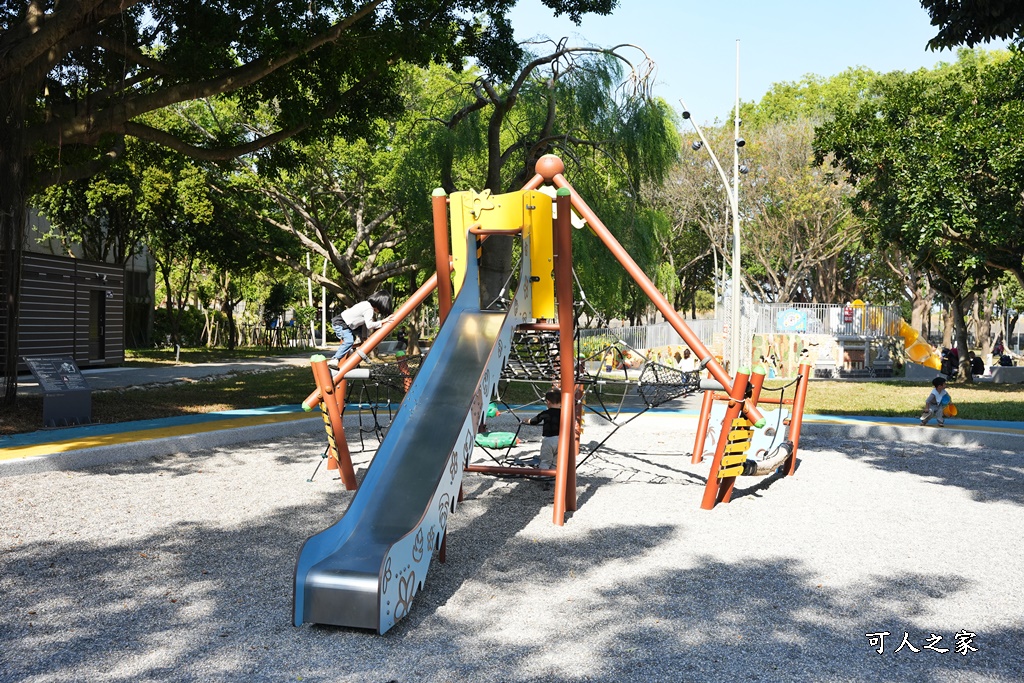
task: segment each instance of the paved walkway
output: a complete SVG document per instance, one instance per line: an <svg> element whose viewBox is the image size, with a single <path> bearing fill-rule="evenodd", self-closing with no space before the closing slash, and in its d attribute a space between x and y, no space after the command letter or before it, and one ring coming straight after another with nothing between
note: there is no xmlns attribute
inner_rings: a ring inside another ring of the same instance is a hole
<svg viewBox="0 0 1024 683"><path fill-rule="evenodd" d="M138 367L134 366L87 369L81 371L92 390L104 390L153 385L169 384L189 380L281 368L287 365L296 366L308 365L309 359L313 352L305 352L295 354L192 364L186 363L148 367ZM19 375L19 392L29 395L41 393L38 384L30 374Z"/></svg>
<svg viewBox="0 0 1024 683"><path fill-rule="evenodd" d="M273 437L316 433L322 429L320 412L304 413L299 406L278 406L269 408L225 411L198 415L37 431L31 433L0 437L0 475L32 471L85 467L108 462L184 452ZM915 417L891 418L805 415L802 434L886 442L891 441L999 448L1018 439L1024 451L1024 422L948 420L945 429L919 427ZM208 377L273 369L288 365L306 365L311 353L208 363L82 370L93 390L165 384ZM657 415L695 421L699 411L699 397L692 396L653 410ZM25 381L18 389L28 393L39 392L34 381Z"/></svg>

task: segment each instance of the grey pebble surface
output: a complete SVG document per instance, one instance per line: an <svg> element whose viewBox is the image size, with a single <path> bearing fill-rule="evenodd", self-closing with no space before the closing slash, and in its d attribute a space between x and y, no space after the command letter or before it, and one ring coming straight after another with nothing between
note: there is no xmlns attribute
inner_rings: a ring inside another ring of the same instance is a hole
<svg viewBox="0 0 1024 683"><path fill-rule="evenodd" d="M434 562L409 616L384 635L342 628L291 624L293 570L302 541L339 518L351 496L323 467L312 483L307 481L324 447L321 432L67 471L47 471L0 478L0 681L612 681L1019 681L1024 679L1024 456L1019 451L805 436L796 477L740 478L733 501L708 512L699 508L708 464L691 465L692 423L651 413L622 429L579 469L579 508L562 527L553 525L551 483L466 475L464 500L450 519L446 563ZM536 453L540 435L531 427L520 453ZM958 632L974 633L965 655L956 651ZM588 425L583 441L602 437L605 427ZM867 634L887 631L880 655ZM365 467L372 453L355 453L356 469Z"/></svg>

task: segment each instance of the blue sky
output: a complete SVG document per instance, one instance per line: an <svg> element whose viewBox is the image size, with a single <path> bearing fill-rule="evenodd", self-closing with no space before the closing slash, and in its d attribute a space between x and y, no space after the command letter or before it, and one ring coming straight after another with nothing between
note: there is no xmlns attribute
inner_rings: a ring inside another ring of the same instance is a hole
<svg viewBox="0 0 1024 683"><path fill-rule="evenodd" d="M537 0L522 0L509 16L520 40L543 34L555 39L569 35L571 44L592 44L604 47L621 43L635 43L643 48L658 66L655 93L677 107L681 96L698 121L706 122L729 116L736 93L736 39L740 40L740 98L745 101L758 101L773 83L798 80L808 73L830 76L852 66L862 66L882 72L930 67L941 61L955 61L954 51L931 52L924 45L936 33L918 0L620 0L618 9L608 17L586 16L579 28L563 17L554 20L552 12ZM985 46L988 50L1004 47L1003 42Z"/></svg>

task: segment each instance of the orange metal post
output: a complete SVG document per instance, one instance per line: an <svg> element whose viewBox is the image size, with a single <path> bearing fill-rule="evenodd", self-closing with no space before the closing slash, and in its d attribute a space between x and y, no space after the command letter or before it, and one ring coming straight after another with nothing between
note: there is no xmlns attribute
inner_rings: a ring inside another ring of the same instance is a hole
<svg viewBox="0 0 1024 683"><path fill-rule="evenodd" d="M450 249L448 231L447 198L443 189L439 188L432 193L432 205L436 268L437 274L450 273ZM438 277L437 290L440 323L443 324L452 306L452 286L450 276Z"/></svg>
<svg viewBox="0 0 1024 683"><path fill-rule="evenodd" d="M575 397L575 362L573 346L573 292L570 193L560 188L556 198L558 214L554 227L556 248L554 255L554 264L559 332L561 411L557 457L553 522L558 525L563 525L566 510L575 510L577 505L575 472L578 441L576 430Z"/></svg>
<svg viewBox="0 0 1024 683"><path fill-rule="evenodd" d="M435 273L393 314L393 320L386 324L370 335L364 343L354 352L340 361L338 371L334 381L336 385L344 380L344 375L359 365L364 355L369 353L429 296L437 285L438 278ZM317 388L303 401L302 406L304 410L312 410L320 403L322 395L321 389Z"/></svg>
<svg viewBox="0 0 1024 683"><path fill-rule="evenodd" d="M733 420L737 418L741 411L743 398L747 388L749 376L743 372L738 372L730 394L731 399L724 418L713 461L708 476L702 501L701 508L710 510L719 502L728 502L735 480L735 476L720 480L718 476Z"/></svg>
<svg viewBox="0 0 1024 683"><path fill-rule="evenodd" d="M543 477L557 476L557 469L544 469L524 467L494 466L490 465L467 465L464 470L465 472L504 476Z"/></svg>
<svg viewBox="0 0 1024 683"><path fill-rule="evenodd" d="M545 181L545 176L540 173L536 173L532 178L523 185L522 190L534 190L542 186Z"/></svg>
<svg viewBox="0 0 1024 683"><path fill-rule="evenodd" d="M325 359L321 355L320 359L311 363L315 379L319 389L323 392L324 398L323 403L326 404L333 436L335 454L337 458L342 482L347 490L355 490L357 486L353 467L344 431L342 413L339 407L335 385Z"/></svg>
<svg viewBox="0 0 1024 683"><path fill-rule="evenodd" d="M586 221L590 228L609 250L690 348L696 353L701 361L708 360L706 367L714 379L728 389L732 386L733 382L728 373L714 358L698 337L685 323L683 319L592 210L561 174L564 169L563 161L549 154L538 161L538 172L545 174L557 187L570 190L572 200L572 205ZM744 407L744 411L752 423L762 423L763 416L753 404L748 402Z"/></svg>
<svg viewBox="0 0 1024 683"><path fill-rule="evenodd" d="M759 366L755 368L750 380L751 390L750 402L756 406L759 402L761 393L766 376L763 367Z"/></svg>
<svg viewBox="0 0 1024 683"><path fill-rule="evenodd" d="M805 405L808 382L812 368L807 364L801 364L798 369L799 381L793 403L793 409L789 429L790 439L793 445L792 452L786 466L787 475L791 476L795 473L798 448L803 414Z"/></svg>
<svg viewBox="0 0 1024 683"><path fill-rule="evenodd" d="M691 464L697 464L702 462L705 442L710 419L711 409L715 398L714 391L704 391L698 421L696 437L693 452L691 456Z"/></svg>

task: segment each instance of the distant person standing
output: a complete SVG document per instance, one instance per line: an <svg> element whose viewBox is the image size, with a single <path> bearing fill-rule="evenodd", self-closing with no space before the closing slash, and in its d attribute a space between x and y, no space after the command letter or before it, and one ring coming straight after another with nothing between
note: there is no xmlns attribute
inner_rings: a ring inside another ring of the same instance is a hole
<svg viewBox="0 0 1024 683"><path fill-rule="evenodd" d="M369 330L377 329L394 318L390 315L392 311L391 296L387 292L377 291L370 295L365 301L361 301L346 309L331 319L332 326L341 343L334 355L327 363L335 368L341 359L350 351L355 341L354 330L364 326ZM375 319L374 315L385 316L382 320Z"/></svg>
<svg viewBox="0 0 1024 683"><path fill-rule="evenodd" d="M678 369L684 372L693 372L696 368L696 360L689 348L683 350L681 357L677 351L676 356L676 365Z"/></svg>

